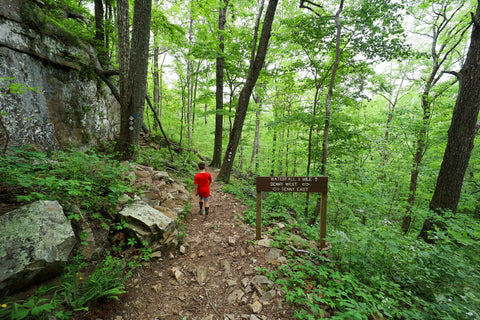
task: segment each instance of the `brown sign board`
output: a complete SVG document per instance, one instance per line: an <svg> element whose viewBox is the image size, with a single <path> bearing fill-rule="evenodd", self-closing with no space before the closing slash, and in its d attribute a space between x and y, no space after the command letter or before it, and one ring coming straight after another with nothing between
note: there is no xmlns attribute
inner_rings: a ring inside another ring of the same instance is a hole
<svg viewBox="0 0 480 320"><path fill-rule="evenodd" d="M328 184L328 177L291 177L284 176L280 177L276 176L269 177L256 177L256 191L259 192L313 192L326 193Z"/></svg>

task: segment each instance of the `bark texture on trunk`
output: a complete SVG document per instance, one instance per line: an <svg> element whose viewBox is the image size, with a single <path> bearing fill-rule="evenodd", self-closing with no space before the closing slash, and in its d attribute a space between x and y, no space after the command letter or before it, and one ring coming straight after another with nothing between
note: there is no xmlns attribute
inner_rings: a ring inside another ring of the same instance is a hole
<svg viewBox="0 0 480 320"><path fill-rule="evenodd" d="M124 80L127 86L123 88L121 95L122 101L122 106L121 128L119 140L117 144L117 149L124 160L135 160L139 141L140 132L142 127L145 98L148 67L148 57L150 33L151 16L152 0L135 0L134 7L134 11L132 37L132 42L128 65L128 75L126 80Z"/></svg>
<svg viewBox="0 0 480 320"><path fill-rule="evenodd" d="M448 140L433 196L429 206L432 211L442 214L446 211L456 212L461 193L464 176L470 159L472 150L474 146L474 140L478 130L477 120L480 107L480 65L480 26L479 22L480 12L480 0L477 5L477 11L473 19L473 25L470 45L465 63L460 71L457 75L459 82L459 92L453 112L451 123L448 133ZM429 242L429 231L433 230L435 226L442 227L431 219L425 221L419 236Z"/></svg>
<svg viewBox="0 0 480 320"><path fill-rule="evenodd" d="M221 160L223 145L223 109L224 99L223 101L224 87L224 37L223 32L225 31L227 7L229 0L220 0L218 27L219 33L219 54L216 60L216 110L215 127L214 150L211 166L218 168L221 166Z"/></svg>
<svg viewBox="0 0 480 320"><path fill-rule="evenodd" d="M217 179L219 179L227 183L229 182L237 149L242 131L251 95L264 63L267 52L269 40L271 35L271 30L278 2L278 0L271 0L268 5L264 20L256 57L251 61L246 81L240 94L234 121L230 136L229 143L226 150L221 168Z"/></svg>

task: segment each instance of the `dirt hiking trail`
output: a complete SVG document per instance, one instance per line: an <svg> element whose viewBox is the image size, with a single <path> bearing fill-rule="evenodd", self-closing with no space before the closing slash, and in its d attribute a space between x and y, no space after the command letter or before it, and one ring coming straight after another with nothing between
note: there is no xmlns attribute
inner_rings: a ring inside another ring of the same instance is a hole
<svg viewBox="0 0 480 320"><path fill-rule="evenodd" d="M256 271L257 267L276 268L284 258L279 249L271 248L268 239L255 241L255 227L244 225L240 215L247 208L231 194L223 193L221 184L215 181L218 172L209 167L206 170L212 174L213 180L211 187L210 212L208 220L198 213L199 209L198 197L191 196L192 206L191 212L184 222L187 234L180 249L166 257L153 258L136 272L126 283L126 294L122 295L118 301L112 300L95 305L76 319L109 320L260 320L293 319L293 307L285 302L281 292L277 286Z"/></svg>

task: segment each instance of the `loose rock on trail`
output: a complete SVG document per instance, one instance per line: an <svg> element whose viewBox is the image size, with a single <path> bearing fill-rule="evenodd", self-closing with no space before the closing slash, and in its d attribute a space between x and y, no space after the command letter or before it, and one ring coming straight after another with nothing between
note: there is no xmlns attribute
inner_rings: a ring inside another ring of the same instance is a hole
<svg viewBox="0 0 480 320"><path fill-rule="evenodd" d="M136 272L126 283L126 294L122 295L119 300L109 300L92 306L77 319L111 320L155 320L259 320L293 319L293 307L284 300L281 290L266 277L257 272L257 267L275 268L285 260L280 249L270 247L269 239L255 240L255 228L244 224L241 220L241 213L247 208L231 194L223 193L221 183L215 182L216 172L208 168L214 179L211 187L210 212L208 220L204 220L202 215L198 214L198 198L192 197L192 209L185 221L186 235L179 250L164 257L153 258Z"/></svg>

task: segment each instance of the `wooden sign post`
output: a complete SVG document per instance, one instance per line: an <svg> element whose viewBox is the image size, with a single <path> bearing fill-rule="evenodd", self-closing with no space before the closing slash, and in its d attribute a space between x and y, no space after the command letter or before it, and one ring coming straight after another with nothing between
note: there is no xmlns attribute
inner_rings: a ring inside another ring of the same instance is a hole
<svg viewBox="0 0 480 320"><path fill-rule="evenodd" d="M256 240L261 240L262 218L262 192L318 192L322 194L321 199L320 222L320 250L325 247L327 211L327 201L328 181L328 177L256 177L257 204L256 227Z"/></svg>

